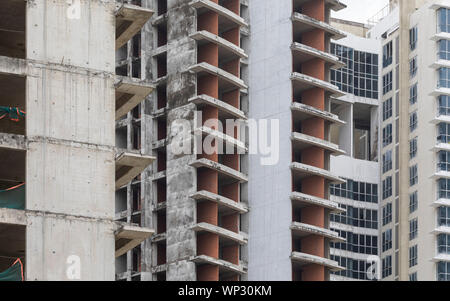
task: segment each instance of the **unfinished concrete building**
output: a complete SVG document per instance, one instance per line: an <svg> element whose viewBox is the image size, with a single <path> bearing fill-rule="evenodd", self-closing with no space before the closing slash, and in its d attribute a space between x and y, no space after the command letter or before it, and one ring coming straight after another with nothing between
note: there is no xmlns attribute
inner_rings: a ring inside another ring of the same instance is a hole
<svg viewBox="0 0 450 301"><path fill-rule="evenodd" d="M0 270L3 276L21 280L115 280L114 258L138 245L152 234L153 230L133 224L114 221L114 191L136 177L153 158L140 151L116 148L114 134L115 119L128 111L151 91L152 85L115 75L115 49L128 41L151 15L152 11L114 1L39 1L5 0L0 2L0 90L1 98L0 145L0 160L2 165L0 177Z"/></svg>

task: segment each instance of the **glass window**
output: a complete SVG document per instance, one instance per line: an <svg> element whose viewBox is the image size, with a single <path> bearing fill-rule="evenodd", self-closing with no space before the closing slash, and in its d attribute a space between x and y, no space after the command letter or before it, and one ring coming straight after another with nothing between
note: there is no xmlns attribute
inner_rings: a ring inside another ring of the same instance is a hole
<svg viewBox="0 0 450 301"><path fill-rule="evenodd" d="M438 11L438 32L445 32L450 33L450 9L442 8L441 7Z"/></svg>
<svg viewBox="0 0 450 301"><path fill-rule="evenodd" d="M438 184L438 198L443 199L441 198L446 198L450 199L450 179L439 179Z"/></svg>
<svg viewBox="0 0 450 301"><path fill-rule="evenodd" d="M416 137L410 140L410 159L412 159L416 157L417 155L418 142L418 138Z"/></svg>
<svg viewBox="0 0 450 301"><path fill-rule="evenodd" d="M438 212L438 226L445 226L450 227L450 207L439 207Z"/></svg>
<svg viewBox="0 0 450 301"><path fill-rule="evenodd" d="M415 132L413 131L417 129L418 121L417 111L410 114L410 132Z"/></svg>
<svg viewBox="0 0 450 301"><path fill-rule="evenodd" d="M438 106L439 104L438 112L439 116L444 115L450 116L450 96L446 95L440 95L438 99Z"/></svg>
<svg viewBox="0 0 450 301"><path fill-rule="evenodd" d="M450 281L450 262L439 262L437 265L437 280L440 281Z"/></svg>
<svg viewBox="0 0 450 301"><path fill-rule="evenodd" d="M410 186L413 186L417 184L418 182L418 169L417 165L413 165L415 166L410 167L409 171L410 173Z"/></svg>
<svg viewBox="0 0 450 301"><path fill-rule="evenodd" d="M392 90L393 84L392 86L393 77L393 73L391 70L390 72L383 76L383 95L387 94L388 92Z"/></svg>
<svg viewBox="0 0 450 301"><path fill-rule="evenodd" d="M409 274L409 281L418 281L417 272L413 272L415 273Z"/></svg>
<svg viewBox="0 0 450 301"><path fill-rule="evenodd" d="M386 172L391 170L392 168L392 150L388 151L383 155L383 173L387 173Z"/></svg>
<svg viewBox="0 0 450 301"><path fill-rule="evenodd" d="M411 105L415 104L417 101L417 88L418 84L416 82L414 85L410 87L410 94L409 101Z"/></svg>
<svg viewBox="0 0 450 301"><path fill-rule="evenodd" d="M390 41L390 42L383 46L383 68L385 68L390 65L392 64L393 58L393 52L392 41Z"/></svg>
<svg viewBox="0 0 450 301"><path fill-rule="evenodd" d="M389 99L383 102L383 121L387 120L388 118L392 117L393 109L392 102L392 98L389 98Z"/></svg>
<svg viewBox="0 0 450 301"><path fill-rule="evenodd" d="M382 211L383 217L383 227L391 222L392 222L392 203L388 203L387 205L383 207Z"/></svg>
<svg viewBox="0 0 450 301"><path fill-rule="evenodd" d="M443 67L439 69L439 80L438 87L441 88L450 88L450 68L447 68Z"/></svg>
<svg viewBox="0 0 450 301"><path fill-rule="evenodd" d="M438 249L438 253L441 254L450 254L450 235L446 234L439 234L437 239Z"/></svg>
<svg viewBox="0 0 450 301"><path fill-rule="evenodd" d="M412 213L416 211L418 207L418 193L416 190L414 193L410 194L409 199L410 199L409 206L410 213Z"/></svg>
<svg viewBox="0 0 450 301"><path fill-rule="evenodd" d="M384 252L392 248L392 229L388 229L388 230L382 233L382 248L383 252Z"/></svg>
<svg viewBox="0 0 450 301"><path fill-rule="evenodd" d="M448 151L440 151L438 155L438 170L441 171L450 171L450 152Z"/></svg>
<svg viewBox="0 0 450 301"><path fill-rule="evenodd" d="M450 124L444 123L440 123L438 127L439 129L439 134L437 138L438 142L443 143L449 143L450 141Z"/></svg>
<svg viewBox="0 0 450 301"><path fill-rule="evenodd" d="M418 246L416 245L414 246L409 248L409 267L412 267L417 265L418 259Z"/></svg>
<svg viewBox="0 0 450 301"><path fill-rule="evenodd" d="M385 147L392 143L392 124L388 124L384 129L383 127L383 147Z"/></svg>
<svg viewBox="0 0 450 301"><path fill-rule="evenodd" d="M383 180L382 184L383 192L383 200L388 198L388 197L392 196L392 177L390 176Z"/></svg>
<svg viewBox="0 0 450 301"><path fill-rule="evenodd" d="M450 40L447 40L443 39L438 42L438 59L446 60L450 60Z"/></svg>
<svg viewBox="0 0 450 301"><path fill-rule="evenodd" d="M417 219L410 220L409 233L409 239L412 240L416 238L417 238L418 232L418 219L416 218Z"/></svg>
<svg viewBox="0 0 450 301"><path fill-rule="evenodd" d="M417 26L411 29L410 30L409 35L409 39L410 49L411 51L415 50L417 46L418 36L418 31Z"/></svg>
<svg viewBox="0 0 450 301"><path fill-rule="evenodd" d="M382 277L385 278L391 275L392 275L392 256L390 255L382 259Z"/></svg>
<svg viewBox="0 0 450 301"><path fill-rule="evenodd" d="M411 58L409 65L410 63L410 78L414 78L417 73L418 68L417 57L417 56L412 59Z"/></svg>

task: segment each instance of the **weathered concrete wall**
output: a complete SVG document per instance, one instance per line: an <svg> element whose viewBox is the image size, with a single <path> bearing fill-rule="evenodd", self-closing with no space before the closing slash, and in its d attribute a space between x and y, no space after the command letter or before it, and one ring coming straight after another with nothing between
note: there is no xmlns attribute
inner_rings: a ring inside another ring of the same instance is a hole
<svg viewBox="0 0 450 301"><path fill-rule="evenodd" d="M80 257L81 280L114 280L114 234L113 229L115 173L114 168L114 88L113 84L115 36L114 13L115 1L81 1L81 10L78 18L68 18L68 0L49 1L27 1L27 58L29 62L27 84L27 138L29 142L27 154L26 180L27 184L27 212L26 280L67 280L67 258L73 254Z"/></svg>

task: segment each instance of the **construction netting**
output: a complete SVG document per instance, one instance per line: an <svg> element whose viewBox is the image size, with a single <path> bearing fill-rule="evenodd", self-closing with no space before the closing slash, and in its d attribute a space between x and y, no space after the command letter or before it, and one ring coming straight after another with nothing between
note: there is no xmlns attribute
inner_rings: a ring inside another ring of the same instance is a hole
<svg viewBox="0 0 450 301"><path fill-rule="evenodd" d="M25 209L25 198L26 194L25 187L25 183L3 190L0 190L0 208L5 208L23 210Z"/></svg>
<svg viewBox="0 0 450 301"><path fill-rule="evenodd" d="M0 119L7 117L11 120L17 122L24 118L26 114L25 112L16 107L10 107L0 106Z"/></svg>
<svg viewBox="0 0 450 301"><path fill-rule="evenodd" d="M2 272L0 272L0 281L24 281L23 272L23 265L20 259L17 259L11 266L11 267L6 270Z"/></svg>

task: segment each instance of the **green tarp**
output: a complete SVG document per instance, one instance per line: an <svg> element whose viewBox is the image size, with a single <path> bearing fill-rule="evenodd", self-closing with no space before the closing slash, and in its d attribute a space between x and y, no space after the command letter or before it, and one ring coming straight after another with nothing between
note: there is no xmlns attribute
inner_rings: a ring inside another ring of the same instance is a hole
<svg viewBox="0 0 450 301"><path fill-rule="evenodd" d="M11 120L15 121L19 121L22 118L24 118L26 113L18 108L14 107L10 107L0 106L0 119L7 117Z"/></svg>
<svg viewBox="0 0 450 301"><path fill-rule="evenodd" d="M21 184L21 185L5 190L0 190L0 208L5 208L23 210L25 209L25 184Z"/></svg>
<svg viewBox="0 0 450 301"><path fill-rule="evenodd" d="M0 281L23 281L23 267L21 262L18 258L11 267L6 270L2 272L0 272Z"/></svg>

